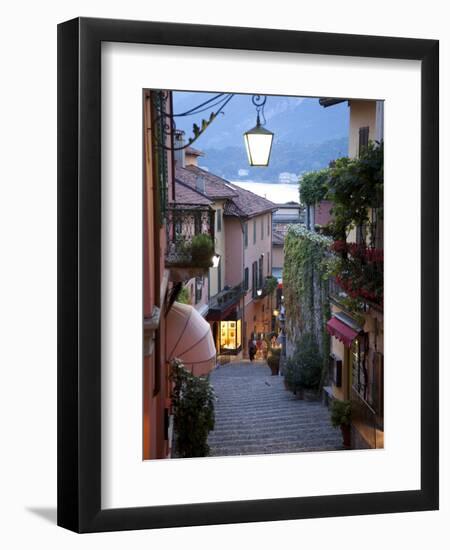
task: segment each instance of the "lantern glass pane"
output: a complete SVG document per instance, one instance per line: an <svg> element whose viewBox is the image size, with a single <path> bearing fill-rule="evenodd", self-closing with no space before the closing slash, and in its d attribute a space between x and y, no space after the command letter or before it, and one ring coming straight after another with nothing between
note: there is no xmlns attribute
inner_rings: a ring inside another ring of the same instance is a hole
<svg viewBox="0 0 450 550"><path fill-rule="evenodd" d="M245 136L245 142L249 163L251 166L268 166L273 136L271 133L265 134L247 133Z"/></svg>

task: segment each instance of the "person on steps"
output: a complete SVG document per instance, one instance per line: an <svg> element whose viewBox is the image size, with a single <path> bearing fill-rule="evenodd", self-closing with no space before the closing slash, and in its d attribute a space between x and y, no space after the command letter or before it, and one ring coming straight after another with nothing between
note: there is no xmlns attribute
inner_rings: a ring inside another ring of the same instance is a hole
<svg viewBox="0 0 450 550"><path fill-rule="evenodd" d="M256 344L253 338L250 338L249 342L248 343L248 352L251 363L254 360L256 352Z"/></svg>

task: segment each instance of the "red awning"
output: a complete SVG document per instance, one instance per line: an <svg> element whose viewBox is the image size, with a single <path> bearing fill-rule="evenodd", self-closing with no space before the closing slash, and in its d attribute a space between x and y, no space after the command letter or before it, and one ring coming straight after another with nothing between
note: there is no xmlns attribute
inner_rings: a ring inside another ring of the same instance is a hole
<svg viewBox="0 0 450 550"><path fill-rule="evenodd" d="M359 333L338 319L334 317L328 321L326 327L328 332L342 342L346 347L350 347L352 343Z"/></svg>

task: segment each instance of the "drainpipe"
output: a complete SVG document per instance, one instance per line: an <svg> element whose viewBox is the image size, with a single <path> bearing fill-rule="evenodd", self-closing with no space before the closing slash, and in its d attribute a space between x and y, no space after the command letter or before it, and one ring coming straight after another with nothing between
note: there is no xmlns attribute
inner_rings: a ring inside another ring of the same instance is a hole
<svg viewBox="0 0 450 550"><path fill-rule="evenodd" d="M185 168L185 149L175 149L174 153L174 157L177 164L181 167ZM174 132L174 147L181 147L185 145L184 135L185 135L184 131L178 130Z"/></svg>
<svg viewBox="0 0 450 550"><path fill-rule="evenodd" d="M171 156L172 181L172 199L175 203L176 200L175 193L175 173L176 155L175 151ZM177 134L172 131L170 133L170 145L173 151L173 148L177 139ZM170 110L171 116L173 113L173 95L171 91L169 97L170 106ZM184 132L181 138L184 143ZM184 149L181 151L184 156ZM184 166L184 164L181 165Z"/></svg>

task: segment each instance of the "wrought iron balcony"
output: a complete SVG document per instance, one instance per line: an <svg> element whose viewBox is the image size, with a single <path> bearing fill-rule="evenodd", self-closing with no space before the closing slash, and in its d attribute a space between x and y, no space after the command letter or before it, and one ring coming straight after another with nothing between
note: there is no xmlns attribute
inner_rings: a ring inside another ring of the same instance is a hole
<svg viewBox="0 0 450 550"><path fill-rule="evenodd" d="M207 271L212 265L212 258L214 254L214 211L211 207L177 204L168 206L167 212L166 233L166 252L165 263L167 268L186 268L191 271Z"/></svg>
<svg viewBox="0 0 450 550"><path fill-rule="evenodd" d="M336 277L330 277L328 281L329 287L329 298L337 305L345 309L346 309L346 299L351 297L345 288L341 285ZM358 295L359 300L364 304L366 308L370 307L379 311L383 311L383 301L377 303L365 296Z"/></svg>
<svg viewBox="0 0 450 550"><path fill-rule="evenodd" d="M223 290L212 297L209 302L209 312L208 317L215 317L219 319L222 315L226 313L228 309L237 304L241 298L246 292L243 282L231 288L224 288Z"/></svg>

